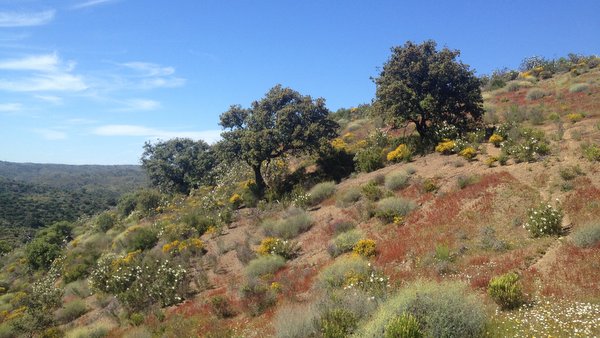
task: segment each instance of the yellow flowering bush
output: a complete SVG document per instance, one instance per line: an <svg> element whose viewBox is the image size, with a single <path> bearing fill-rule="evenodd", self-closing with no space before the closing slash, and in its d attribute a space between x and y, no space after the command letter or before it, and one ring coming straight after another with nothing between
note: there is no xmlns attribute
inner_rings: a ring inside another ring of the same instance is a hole
<svg viewBox="0 0 600 338"><path fill-rule="evenodd" d="M339 151L343 151L347 150L348 146L346 142L342 139L340 138L336 138L331 141L331 145L335 150Z"/></svg>
<svg viewBox="0 0 600 338"><path fill-rule="evenodd" d="M477 154L477 151L472 147L466 147L466 148L460 151L459 154L461 156L469 160L473 159Z"/></svg>
<svg viewBox="0 0 600 338"><path fill-rule="evenodd" d="M229 203L236 207L240 205L242 202L242 198L238 193L234 193L229 199Z"/></svg>
<svg viewBox="0 0 600 338"><path fill-rule="evenodd" d="M165 253L173 254L174 255L182 253L188 251L192 253L196 253L200 251L204 248L204 243L198 238L192 238L185 240L181 241L177 240L171 242L163 245L162 250Z"/></svg>
<svg viewBox="0 0 600 338"><path fill-rule="evenodd" d="M443 141L438 144L435 148L435 151L445 155L452 154L456 145L455 141L446 139L443 140Z"/></svg>
<svg viewBox="0 0 600 338"><path fill-rule="evenodd" d="M396 149L392 151L387 154L387 161L395 162L404 161L410 161L412 154L411 150L404 144L400 144Z"/></svg>
<svg viewBox="0 0 600 338"><path fill-rule="evenodd" d="M585 116L581 113L571 113L567 115L566 116L567 120L568 120L573 123L575 123L581 121L584 117Z"/></svg>
<svg viewBox="0 0 600 338"><path fill-rule="evenodd" d="M487 165L490 167L493 167L495 162L499 161L497 160L499 159L493 156L489 156L491 157L486 158L485 163Z"/></svg>
<svg viewBox="0 0 600 338"><path fill-rule="evenodd" d="M376 252L376 244L374 240L370 239L362 239L355 244L353 248L353 252L358 255L366 257L371 257L375 256Z"/></svg>
<svg viewBox="0 0 600 338"><path fill-rule="evenodd" d="M267 237L261 241L260 245L256 251L259 255L277 255L281 256L286 259L290 259L296 257L297 249L294 244L287 240L283 240L279 238L271 237Z"/></svg>
<svg viewBox="0 0 600 338"><path fill-rule="evenodd" d="M494 134L490 136L489 141L491 143L495 146L498 147L500 146L500 143L504 141L504 139L501 135L497 134L494 133Z"/></svg>

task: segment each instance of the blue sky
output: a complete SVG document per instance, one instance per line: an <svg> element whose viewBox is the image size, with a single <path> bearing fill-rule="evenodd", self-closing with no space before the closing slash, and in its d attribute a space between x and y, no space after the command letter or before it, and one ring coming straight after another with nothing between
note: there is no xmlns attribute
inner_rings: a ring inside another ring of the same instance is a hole
<svg viewBox="0 0 600 338"><path fill-rule="evenodd" d="M569 53L600 54L600 1L363 1L287 0L266 1L184 0L64 0L60 1L0 0L0 161L82 164L137 164L146 140L191 137L213 142L219 136L218 116L233 104L249 105L278 83L314 97L324 97L330 110L371 102L375 89L371 79L389 56L391 47L410 40L418 42L433 38L439 45L461 50L461 60L483 75L501 67L516 68L525 56L559 57Z"/></svg>

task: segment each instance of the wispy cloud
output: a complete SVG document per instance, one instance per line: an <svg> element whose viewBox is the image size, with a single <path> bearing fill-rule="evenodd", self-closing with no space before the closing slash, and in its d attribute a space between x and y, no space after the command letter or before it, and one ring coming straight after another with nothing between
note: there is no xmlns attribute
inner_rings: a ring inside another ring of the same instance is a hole
<svg viewBox="0 0 600 338"><path fill-rule="evenodd" d="M17 112L22 110L22 104L18 103L3 103L1 104L0 105L0 112L5 112L12 113Z"/></svg>
<svg viewBox="0 0 600 338"><path fill-rule="evenodd" d="M71 61L66 62L62 62L55 52L52 54L47 54L27 56L18 59L0 60L0 70L4 70L16 72L29 72L26 76L19 75L11 78L0 78L0 90L23 92L52 91L81 91L88 88L83 78L79 75L71 74L75 67L75 63Z"/></svg>
<svg viewBox="0 0 600 338"><path fill-rule="evenodd" d="M93 134L104 136L120 136L141 137L163 139L169 139L179 137L197 139L195 140L201 139L209 143L215 142L219 140L221 131L219 130L195 131L171 131L152 128L139 125L105 125L96 128L93 130Z"/></svg>
<svg viewBox="0 0 600 338"><path fill-rule="evenodd" d="M145 62L139 62L129 62L121 64L123 66L139 72L141 76L147 76L145 77L156 76L167 76L172 75L176 70L172 67L167 67L161 66L157 64Z"/></svg>
<svg viewBox="0 0 600 338"><path fill-rule="evenodd" d="M32 131L39 135L43 138L47 140L60 140L67 139L67 135L65 132L51 129L35 129Z"/></svg>
<svg viewBox="0 0 600 338"><path fill-rule="evenodd" d="M160 102L154 100L144 99L132 99L130 100L122 101L123 107L115 109L115 111L149 111L157 109L161 106Z"/></svg>
<svg viewBox="0 0 600 338"><path fill-rule="evenodd" d="M128 86L132 88L146 89L179 87L185 85L185 79L180 77L174 76L175 68L168 66L163 66L153 63L135 61L117 64L130 72L123 75L125 78L123 82Z"/></svg>
<svg viewBox="0 0 600 338"><path fill-rule="evenodd" d="M81 118L73 118L65 120L67 121L64 122L69 125L85 125L96 124L97 122L96 120Z"/></svg>
<svg viewBox="0 0 600 338"><path fill-rule="evenodd" d="M82 9L100 5L116 1L114 0L90 0L75 5L70 8L73 9Z"/></svg>
<svg viewBox="0 0 600 338"><path fill-rule="evenodd" d="M56 11L54 10L45 10L47 11L35 12L8 12L4 11L0 12L0 27L19 27L36 26L48 24L50 22L54 19Z"/></svg>
<svg viewBox="0 0 600 338"><path fill-rule="evenodd" d="M39 100L47 102L53 104L61 104L63 101L64 100L60 97L52 95L35 95L34 97Z"/></svg>

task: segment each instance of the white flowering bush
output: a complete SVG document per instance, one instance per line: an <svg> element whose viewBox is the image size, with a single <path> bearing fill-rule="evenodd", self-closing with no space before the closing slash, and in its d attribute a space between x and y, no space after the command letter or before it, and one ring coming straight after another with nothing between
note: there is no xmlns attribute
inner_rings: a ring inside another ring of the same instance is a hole
<svg viewBox="0 0 600 338"><path fill-rule="evenodd" d="M529 128L525 128L513 127L513 129L505 130L507 127L504 129L499 129L506 141L499 143L504 153L513 157L516 162L534 162L541 157L550 153L550 148L543 131Z"/></svg>
<svg viewBox="0 0 600 338"><path fill-rule="evenodd" d="M527 222L522 226L530 232L533 237L540 237L548 235L561 234L561 225L563 214L561 210L553 207L549 204L543 204L538 207L530 210L528 214Z"/></svg>
<svg viewBox="0 0 600 338"><path fill-rule="evenodd" d="M96 290L115 295L126 307L135 310L140 310L155 303L161 306L167 306L179 303L184 299L186 283L186 270L181 266L167 259L158 259L149 257L143 258L140 252L135 251L124 256L107 255L99 259L96 269L90 274L90 285Z"/></svg>

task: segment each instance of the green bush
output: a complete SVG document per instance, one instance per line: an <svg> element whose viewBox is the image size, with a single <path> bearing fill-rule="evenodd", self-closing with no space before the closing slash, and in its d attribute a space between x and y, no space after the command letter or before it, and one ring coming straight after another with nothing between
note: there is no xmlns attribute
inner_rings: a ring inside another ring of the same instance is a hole
<svg viewBox="0 0 600 338"><path fill-rule="evenodd" d="M476 295L470 293L466 286L458 282L445 282L441 283L416 281L401 289L395 296L391 297L380 306L378 310L362 328L356 333L356 337L384 337L387 326L391 324L393 320L404 313L408 313L415 317L419 323L424 337L479 337L483 335L486 321L485 308Z"/></svg>
<svg viewBox="0 0 600 338"><path fill-rule="evenodd" d="M369 201L377 201L382 198L384 193L383 192L381 188L374 182L368 182L368 183L362 186L361 188L364 195Z"/></svg>
<svg viewBox="0 0 600 338"><path fill-rule="evenodd" d="M519 277L514 271L506 274L492 278L489 283L488 288L488 295L504 310L513 309L519 307L524 301L524 296L519 281Z"/></svg>
<svg viewBox="0 0 600 338"><path fill-rule="evenodd" d="M308 193L309 195L309 203L312 205L316 205L320 203L331 196L332 196L335 190L336 186L335 182L331 181L329 182L323 182L316 185L311 188Z"/></svg>
<svg viewBox="0 0 600 338"><path fill-rule="evenodd" d="M109 332L110 332L111 326L108 322L102 321L97 322L93 323L86 326L74 328L74 329L66 333L66 338L100 338L108 336Z"/></svg>
<svg viewBox="0 0 600 338"><path fill-rule="evenodd" d="M582 155L588 160L592 162L596 161L600 161L600 145L598 145L590 143L585 143L581 145Z"/></svg>
<svg viewBox="0 0 600 338"><path fill-rule="evenodd" d="M340 234L335 237L328 247L328 252L332 257L336 257L344 253L352 251L354 246L362 237L362 233L358 230L354 229Z"/></svg>
<svg viewBox="0 0 600 338"><path fill-rule="evenodd" d="M286 264L286 259L278 255L265 255L252 260L249 263L245 270L246 275L250 278L258 278L265 275L274 274L278 270Z"/></svg>
<svg viewBox="0 0 600 338"><path fill-rule="evenodd" d="M573 232L572 237L573 243L577 246L583 248L588 248L596 246L600 241L600 221L596 221L585 225L579 228Z"/></svg>
<svg viewBox="0 0 600 338"><path fill-rule="evenodd" d="M463 189L468 186L474 184L478 182L480 178L478 176L472 175L465 176L460 174L457 178L457 184L460 189Z"/></svg>
<svg viewBox="0 0 600 338"><path fill-rule="evenodd" d="M143 313L138 312L134 312L129 315L129 320L131 323L131 324L135 326L139 326L143 324L145 320L145 317Z"/></svg>
<svg viewBox="0 0 600 338"><path fill-rule="evenodd" d="M547 235L559 235L562 231L561 223L563 216L562 212L548 204L541 204L539 207L529 210L527 222L522 226L530 232L533 237L541 237Z"/></svg>
<svg viewBox="0 0 600 338"><path fill-rule="evenodd" d="M122 196L119 201L117 205L117 210L122 217L126 217L128 216L136 209L137 201L136 195L134 193L130 193Z"/></svg>
<svg viewBox="0 0 600 338"><path fill-rule="evenodd" d="M278 308L274 318L275 336L278 338L297 338L316 337L319 330L317 309L313 306L300 303Z"/></svg>
<svg viewBox="0 0 600 338"><path fill-rule="evenodd" d="M301 233L306 231L311 227L313 222L308 213L301 209L291 208L286 213L283 219L279 220L267 220L262 223L262 225L267 235L278 237L285 239L292 239Z"/></svg>
<svg viewBox="0 0 600 338"><path fill-rule="evenodd" d="M513 157L517 163L522 162L534 162L541 156L546 155L550 153L550 148L543 131L534 129L511 126L501 126L499 129L500 133L505 139L502 152ZM499 158L499 160L502 165L502 161Z"/></svg>
<svg viewBox="0 0 600 338"><path fill-rule="evenodd" d="M117 222L117 218L115 214L114 213L109 211L105 211L105 212L99 214L96 219L95 226L98 231L105 232L112 228Z"/></svg>
<svg viewBox="0 0 600 338"><path fill-rule="evenodd" d="M142 227L134 230L127 236L128 244L129 251L141 250L145 250L150 249L154 247L158 241L158 235L156 231L147 227Z"/></svg>
<svg viewBox="0 0 600 338"><path fill-rule="evenodd" d="M589 85L585 83L578 83L571 85L569 88L569 92L573 93L577 93L586 91L589 89Z"/></svg>
<svg viewBox="0 0 600 338"><path fill-rule="evenodd" d="M145 189L138 192L136 198L136 209L144 215L148 215L152 214L156 212L157 207L159 207L162 200L162 195L158 191L151 189Z"/></svg>
<svg viewBox="0 0 600 338"><path fill-rule="evenodd" d="M355 202L359 200L361 196L361 189L358 187L351 187L337 195L336 201L337 199L337 204L343 207L346 207L351 205Z"/></svg>
<svg viewBox="0 0 600 338"><path fill-rule="evenodd" d="M338 235L344 232L351 230L355 228L355 223L351 221L345 220L339 220L331 223L330 227L333 234Z"/></svg>
<svg viewBox="0 0 600 338"><path fill-rule="evenodd" d="M371 268L368 261L361 257L340 257L332 264L322 270L321 271L318 277L318 285L325 289L338 288L348 284L348 278L355 278L360 279L369 277L371 272Z"/></svg>
<svg viewBox="0 0 600 338"><path fill-rule="evenodd" d="M526 98L529 100L537 100L546 96L546 91L545 93L542 89L536 88L531 88L527 93Z"/></svg>
<svg viewBox="0 0 600 338"><path fill-rule="evenodd" d="M321 333L324 338L346 338L352 333L357 326L357 318L353 313L345 309L333 309L323 314L320 320Z"/></svg>
<svg viewBox="0 0 600 338"><path fill-rule="evenodd" d="M559 173L562 179L566 181L572 180L578 176L584 175L583 171L581 169L578 165L574 166L570 166L564 167L559 168Z"/></svg>
<svg viewBox="0 0 600 338"><path fill-rule="evenodd" d="M224 297L219 295L220 296L215 296L211 298L210 302L213 312L217 317L222 318L230 318L235 316L235 312L232 308L228 300Z"/></svg>
<svg viewBox="0 0 600 338"><path fill-rule="evenodd" d="M45 238L37 238L26 246L25 251L27 262L30 267L34 269L48 269L51 265L54 260L60 256L62 249L58 244L52 243L47 242Z"/></svg>
<svg viewBox="0 0 600 338"><path fill-rule="evenodd" d="M74 300L64 305L63 308L59 309L56 316L58 321L61 323L67 323L72 321L78 318L87 312L88 308L83 300Z"/></svg>
<svg viewBox="0 0 600 338"><path fill-rule="evenodd" d="M357 152L354 158L355 163L355 167L361 172L371 172L384 167L384 162L382 153L382 149L378 147L367 147L369 148L362 149Z"/></svg>
<svg viewBox="0 0 600 338"><path fill-rule="evenodd" d="M197 211L193 211L185 214L181 217L181 222L186 225L196 230L200 236L204 234L208 229L209 227L214 226L217 222L212 218L204 214Z"/></svg>
<svg viewBox="0 0 600 338"><path fill-rule="evenodd" d="M409 212L415 208L415 204L413 201L402 198L396 197L388 197L377 202L376 210L375 212L376 216L380 218L386 222L393 222L395 217L402 217L406 216Z"/></svg>
<svg viewBox="0 0 600 338"><path fill-rule="evenodd" d="M396 190L400 188L402 188L406 186L409 178L406 174L398 172L394 173L391 173L385 176L385 187L390 190Z"/></svg>
<svg viewBox="0 0 600 338"><path fill-rule="evenodd" d="M405 312L389 321L385 328L385 338L419 338L424 337L420 329L420 325L418 321L415 316L410 313Z"/></svg>

